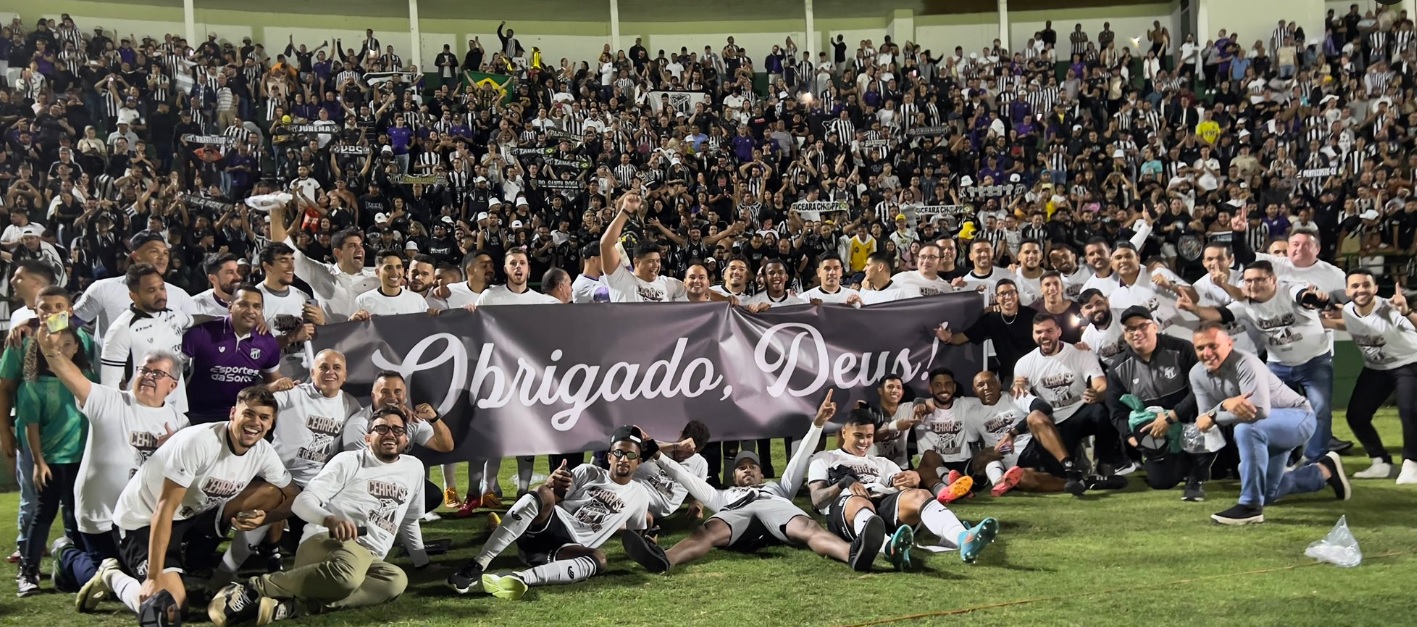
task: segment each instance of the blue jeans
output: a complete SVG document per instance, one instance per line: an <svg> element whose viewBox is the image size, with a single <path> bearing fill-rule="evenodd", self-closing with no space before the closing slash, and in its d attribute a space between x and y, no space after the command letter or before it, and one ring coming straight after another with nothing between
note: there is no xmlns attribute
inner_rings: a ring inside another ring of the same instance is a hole
<svg viewBox="0 0 1417 627"><path fill-rule="evenodd" d="M60 561L59 576L54 583L55 589L64 592L76 592L96 574L98 565L105 559L119 557L118 548L110 531L96 534L80 533L82 543L81 550L70 550L52 558Z"/></svg>
<svg viewBox="0 0 1417 627"><path fill-rule="evenodd" d="M1311 412L1298 409L1271 409L1267 417L1256 422L1235 424L1234 435L1240 459L1241 494L1238 503L1256 508L1272 503L1287 494L1313 492L1322 489L1325 484L1320 467L1312 463L1292 472L1286 472L1289 453L1309 439L1315 431L1315 415Z"/></svg>
<svg viewBox="0 0 1417 627"><path fill-rule="evenodd" d="M1276 363L1270 363L1269 368L1275 375L1287 384L1301 387L1315 414L1317 425L1304 449L1304 457L1306 461L1313 462L1324 456L1328 451L1328 445L1332 437L1332 418L1331 409L1334 375L1331 355L1326 354L1315 358L1304 364L1297 366L1288 366Z"/></svg>
<svg viewBox="0 0 1417 627"><path fill-rule="evenodd" d="M33 461L24 439L17 439L17 457L16 478L20 488L20 500L17 518L18 531L17 540L17 547L23 547L27 538L28 528L38 506L38 496L33 480Z"/></svg>

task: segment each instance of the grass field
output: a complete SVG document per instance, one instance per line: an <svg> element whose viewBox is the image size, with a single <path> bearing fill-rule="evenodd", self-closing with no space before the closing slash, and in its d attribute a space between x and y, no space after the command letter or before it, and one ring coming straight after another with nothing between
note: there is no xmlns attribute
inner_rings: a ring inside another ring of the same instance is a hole
<svg viewBox="0 0 1417 627"><path fill-rule="evenodd" d="M1234 503L1239 483L1225 480L1208 484L1209 502L1181 503L1178 491L1155 492L1136 480L1127 491L1076 499L1067 495L978 497L955 508L963 519L997 516L1004 524L1000 539L973 565L962 564L954 554L933 555L922 573L895 573L882 558L878 572L862 575L800 549L780 547L753 554L716 552L667 576L648 575L625 559L617 541L609 544L610 571L578 585L534 589L522 602L507 602L480 595L457 597L441 584L456 564L471 556L487 535L484 518L441 521L424 526L425 538L452 538L456 550L425 570L411 573L411 590L393 605L300 619L296 624L319 625L836 625L894 621L903 624L1038 625L1387 625L1411 621L1412 582L1417 579L1416 486L1399 487L1388 481L1355 481L1354 499L1336 503L1329 491L1292 498L1266 511L1266 524L1241 528L1219 527L1207 518ZM116 603L106 603L95 616L75 614L71 596L54 593L46 579L41 596L16 600L9 575L0 594L0 625L132 625L136 620ZM1317 563L1302 555L1308 544L1323 537L1343 513L1361 544L1365 563L1351 570ZM1395 412L1385 409L1377 421L1390 446L1401 444ZM14 493L0 495L0 519L8 535L18 499ZM692 524L666 520L666 545L686 536ZM1369 465L1359 452L1347 458L1350 474ZM494 569L517 567L513 549L492 565ZM1334 421L1341 437L1348 437L1341 414ZM515 486L508 475L502 485Z"/></svg>

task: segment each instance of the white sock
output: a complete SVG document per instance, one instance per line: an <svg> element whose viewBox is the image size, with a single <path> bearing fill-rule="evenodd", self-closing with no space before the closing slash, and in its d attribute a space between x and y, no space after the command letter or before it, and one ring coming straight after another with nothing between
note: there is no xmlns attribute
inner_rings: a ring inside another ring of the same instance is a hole
<svg viewBox="0 0 1417 627"><path fill-rule="evenodd" d="M518 456L517 461L518 475L517 480L518 492L520 493L529 491L531 479L533 472L535 460L534 456Z"/></svg>
<svg viewBox="0 0 1417 627"><path fill-rule="evenodd" d="M485 460L470 460L467 465L467 480L469 496L475 496L480 497L483 492L481 490L481 485L484 476L483 471L485 464Z"/></svg>
<svg viewBox="0 0 1417 627"><path fill-rule="evenodd" d="M456 463L450 463L441 465L441 470L443 477L443 486L445 490L450 488L456 490L457 486L455 473L457 467Z"/></svg>
<svg viewBox="0 0 1417 627"><path fill-rule="evenodd" d="M112 570L107 573L108 577L105 583L126 606L135 613L140 612L140 595L142 584L136 579L116 570Z"/></svg>
<svg viewBox="0 0 1417 627"><path fill-rule="evenodd" d="M922 507L920 516L921 522L929 531L939 537L942 545L953 547L957 545L957 540L960 533L966 530L962 523L948 508L936 501L929 501Z"/></svg>
<svg viewBox="0 0 1417 627"><path fill-rule="evenodd" d="M867 508L861 508L858 512L853 520L853 529L855 534L860 534L870 520L876 516L875 512Z"/></svg>
<svg viewBox="0 0 1417 627"><path fill-rule="evenodd" d="M234 539L230 543L228 549L222 557L221 570L230 573L236 573L249 557L266 540L270 525L265 525L250 531L236 531Z"/></svg>
<svg viewBox="0 0 1417 627"><path fill-rule="evenodd" d="M1002 479L1006 470L1002 461L993 461L986 465L985 473L992 484L998 484Z"/></svg>
<svg viewBox="0 0 1417 627"><path fill-rule="evenodd" d="M500 468L502 461L500 458L486 460L484 471L482 494L500 492L499 479Z"/></svg>
<svg viewBox="0 0 1417 627"><path fill-rule="evenodd" d="M501 524L491 535L474 561L485 568L493 559L525 533L539 512L540 502L538 495L528 494L519 499L508 511Z"/></svg>
<svg viewBox="0 0 1417 627"><path fill-rule="evenodd" d="M569 584L585 580L594 575L598 570L598 563L593 557L583 556L572 559L554 561L544 565L521 571L513 574L529 586L542 585Z"/></svg>

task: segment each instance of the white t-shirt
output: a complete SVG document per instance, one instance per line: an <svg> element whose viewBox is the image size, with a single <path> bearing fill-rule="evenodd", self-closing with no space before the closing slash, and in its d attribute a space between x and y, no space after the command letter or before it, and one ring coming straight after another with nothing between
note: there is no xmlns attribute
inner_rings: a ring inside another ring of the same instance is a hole
<svg viewBox="0 0 1417 627"><path fill-rule="evenodd" d="M124 378L131 376L142 363L144 357L149 351L158 350L181 356L184 331L194 323L190 315L169 309L150 314L129 309L115 319L104 337L101 355L100 377L102 385L121 390ZM168 403L185 413L187 406L185 378L180 370L173 373L178 376L178 385L168 398Z"/></svg>
<svg viewBox="0 0 1417 627"><path fill-rule="evenodd" d="M89 286L75 304L73 312L76 318L94 324L96 338L102 338L106 333L108 328L120 315L129 310L133 303L123 275L99 280ZM166 290L169 310L196 315L196 306L189 294L171 283L166 283Z"/></svg>
<svg viewBox="0 0 1417 627"><path fill-rule="evenodd" d="M911 298L917 298L922 296L920 288L910 285L900 284L893 281L881 290L862 290L860 294L864 305L871 305Z"/></svg>
<svg viewBox="0 0 1417 627"><path fill-rule="evenodd" d="M258 286L258 290L262 292L264 301L263 314L265 319L268 324L274 321L277 316L286 315L302 318L304 314L304 305L311 297L301 290L292 286L286 288L283 294L275 292L262 283Z"/></svg>
<svg viewBox="0 0 1417 627"><path fill-rule="evenodd" d="M1417 362L1417 330L1408 318L1399 314L1386 298L1375 298L1376 303L1367 316L1360 316L1357 312L1356 305L1351 302L1345 305L1342 310L1344 321L1355 343L1361 350L1366 368L1378 370L1389 370Z"/></svg>
<svg viewBox="0 0 1417 627"><path fill-rule="evenodd" d="M476 303L477 307L501 305L560 304L560 301L550 296L533 290L528 287L522 293L515 292L504 285L497 285L488 288L482 292Z"/></svg>
<svg viewBox="0 0 1417 627"><path fill-rule="evenodd" d="M1004 391L995 405L989 406L979 402L973 410L965 414L966 426L972 434L970 439L982 442L983 446L990 448L995 447L1005 434L1025 419L1031 411L1031 406L1039 400L1034 396L1014 397L1010 392ZM1014 452L1022 451L1031 437L1027 432L1017 436L1014 441Z"/></svg>
<svg viewBox="0 0 1417 627"><path fill-rule="evenodd" d="M165 481L170 480L187 489L181 504L174 513L173 521L188 519L219 506L239 494L258 475L277 488L283 488L291 484L291 478L269 443L262 439L242 455L232 454L229 442L229 422L190 426L175 434L151 456L124 488L114 512L114 522L121 530L132 531L148 526L155 511Z"/></svg>
<svg viewBox="0 0 1417 627"><path fill-rule="evenodd" d="M1208 273L1192 284L1199 298L1197 305L1220 308L1227 306L1234 301L1230 294L1216 284ZM1247 353L1259 354L1257 341L1258 335L1248 319L1238 318L1233 322L1228 324L1226 330L1235 342L1235 347ZM1228 282L1231 286L1240 287L1243 282L1243 273L1231 271Z"/></svg>
<svg viewBox="0 0 1417 627"><path fill-rule="evenodd" d="M1087 282L1094 277L1093 273L1086 267L1081 267L1072 274L1063 277L1064 291L1065 298L1069 300L1077 301Z"/></svg>
<svg viewBox="0 0 1417 627"><path fill-rule="evenodd" d="M114 506L129 480L157 449L159 439L170 430L177 431L187 426L189 421L170 404L155 408L139 405L131 393L100 385L92 385L87 400L79 408L88 421L88 432L75 489L78 528L81 532L91 534L106 533L111 529Z"/></svg>
<svg viewBox="0 0 1417 627"><path fill-rule="evenodd" d="M1115 272L1106 277L1102 277L1094 275L1089 278L1083 283L1081 292L1090 289L1098 289L1102 295L1109 298L1109 302L1112 295L1120 286L1119 280ZM1115 303L1111 304L1115 307Z"/></svg>
<svg viewBox="0 0 1417 627"><path fill-rule="evenodd" d="M355 298L355 303L358 309L365 310L375 316L382 316L419 313L426 313L429 308L423 296L411 290L404 288L399 288L399 293L393 296L384 295L378 288L363 293Z"/></svg>
<svg viewBox="0 0 1417 627"><path fill-rule="evenodd" d="M992 305L994 301L994 293L995 287L1000 279L1013 278L1012 274L1006 268L992 267L989 275L983 277L977 276L972 269L962 277L966 284L965 290L972 290L979 291L980 286L984 288L981 292L986 295L987 302ZM1024 297L1021 290L1020 298Z"/></svg>
<svg viewBox="0 0 1417 627"><path fill-rule="evenodd" d="M328 264L309 259L297 248L289 237L283 242L295 249L296 274L308 283L326 311L336 318L330 322L343 321L359 309L355 302L356 296L379 287L380 283L374 269L368 267L362 268L358 274L346 274L334 264Z"/></svg>
<svg viewBox="0 0 1417 627"><path fill-rule="evenodd" d="M649 494L649 512L658 518L666 517L678 510L688 495L688 489L672 478L658 461L646 461L639 466L634 476L635 481L643 483ZM682 468L701 480L706 480L708 469L707 461L697 453L679 463Z"/></svg>
<svg viewBox="0 0 1417 627"><path fill-rule="evenodd" d="M446 299L439 299L435 307L433 296L427 299L431 308L453 309L464 308L469 305L475 305L481 293L472 290L465 281L447 286L450 294Z"/></svg>
<svg viewBox="0 0 1417 627"><path fill-rule="evenodd" d="M678 279L661 275L656 277L654 281L644 281L635 276L626 266L619 266L605 278L610 288L611 301L617 303L666 302L687 302L687 293L684 284Z"/></svg>
<svg viewBox="0 0 1417 627"><path fill-rule="evenodd" d="M1111 360L1124 351L1126 347L1121 323L1117 319L1120 312L1113 309L1111 322L1106 329L1098 329L1095 324L1090 324L1083 332L1081 340L1094 353L1102 360Z"/></svg>
<svg viewBox="0 0 1417 627"><path fill-rule="evenodd" d="M915 428L920 451L933 450L946 462L960 462L967 461L973 456L969 443L977 438L968 428L966 417L969 413L979 411L979 400L971 398L954 398L950 408L940 408L927 414Z"/></svg>
<svg viewBox="0 0 1417 627"><path fill-rule="evenodd" d="M292 510L307 522L301 541L329 532L324 525L325 516L332 514L365 528L367 533L354 540L379 559L385 559L397 538L402 537L416 541L404 544L412 550L421 551L423 545L419 518L423 515L424 467L423 462L412 456L401 454L397 460L386 464L367 451L339 453L313 478L296 499Z"/></svg>
<svg viewBox="0 0 1417 627"><path fill-rule="evenodd" d="M372 414L372 407L364 407L349 418L344 425L341 448L345 451L368 449L365 437L369 431L370 418ZM437 434L431 424L421 420L408 422L406 428L409 441L424 447Z"/></svg>
<svg viewBox="0 0 1417 627"><path fill-rule="evenodd" d="M1234 302L1226 307L1238 318L1247 318L1263 338L1269 362L1293 366L1301 365L1329 351L1329 341L1317 311L1306 309L1295 302L1296 296L1307 289L1307 285L1281 283L1272 298L1262 303L1247 300Z"/></svg>
<svg viewBox="0 0 1417 627"><path fill-rule="evenodd" d="M1041 284L1041 275L1037 278L1030 279L1024 276L1021 268L1010 277L1015 283L1019 291L1019 303L1024 306L1029 306L1042 299Z"/></svg>
<svg viewBox="0 0 1417 627"><path fill-rule="evenodd" d="M765 303L775 307L780 307L794 305L806 304L809 302L799 296L795 296L786 291L780 299L773 299L765 289L739 301L743 305L752 305Z"/></svg>
<svg viewBox="0 0 1417 627"><path fill-rule="evenodd" d="M608 471L590 464L583 464L572 469L573 484L564 500L555 507L554 512L570 532L577 544L590 548L598 548L621 528L641 530L646 528L646 516L650 499L649 491L641 482L632 480L623 485L613 482Z"/></svg>
<svg viewBox="0 0 1417 627"><path fill-rule="evenodd" d="M932 295L953 293L955 289L950 282L938 276L928 279L918 271L902 271L890 277L893 283L910 286L917 288L921 296L932 296Z"/></svg>
<svg viewBox="0 0 1417 627"><path fill-rule="evenodd" d="M1256 253L1256 259L1268 261L1273 265L1276 273L1282 281L1300 284L1312 285L1329 294L1341 294L1345 292L1346 286L1346 275L1342 270L1327 262L1320 260L1305 268L1298 268L1287 257L1271 255L1263 253Z"/></svg>
<svg viewBox="0 0 1417 627"><path fill-rule="evenodd" d="M1055 423L1061 423L1079 410L1083 404L1083 393L1091 384L1092 379L1104 376L1098 357L1090 351L1082 351L1064 342L1058 352L1051 356L1042 355L1041 349L1035 349L1017 362L1014 372L1015 376L1026 377L1031 393L1048 403L1054 410L1053 419Z"/></svg>
<svg viewBox="0 0 1417 627"><path fill-rule="evenodd" d="M809 303L813 300L819 300L826 304L844 304L847 299L854 295L859 297L860 293L856 290L845 287L839 287L837 292L833 293L827 293L819 286L803 292L799 296Z"/></svg>
<svg viewBox="0 0 1417 627"><path fill-rule="evenodd" d="M603 277L591 278L582 274L576 277L572 285L573 303L578 304L601 302L610 302L610 290Z"/></svg>
<svg viewBox="0 0 1417 627"><path fill-rule="evenodd" d="M814 454L808 466L807 482L828 481L830 469L839 466L845 466L853 470L861 484L873 495L885 495L899 491L891 486L892 478L902 470L895 462L879 456L857 456L840 449L831 449ZM827 514L831 504L827 504L818 509L821 514Z"/></svg>
<svg viewBox="0 0 1417 627"><path fill-rule="evenodd" d="M303 486L310 482L331 457L342 450L341 439L347 421L362 410L354 397L342 391L333 398L326 397L310 383L302 383L293 389L275 394L279 412L274 426L272 443L278 456L298 485Z"/></svg>
<svg viewBox="0 0 1417 627"><path fill-rule="evenodd" d="M228 302L222 301L217 297L214 289L209 289L193 297L194 310L191 314L195 315L217 317L223 317L230 314Z"/></svg>
<svg viewBox="0 0 1417 627"><path fill-rule="evenodd" d="M1167 268L1159 268L1151 272L1139 272L1135 283L1130 286L1122 285L1119 277L1116 281L1118 285L1115 291L1108 297L1110 306L1119 311L1123 311L1132 306L1143 306L1149 310L1161 329L1178 324L1186 326L1187 319L1178 307L1176 293L1159 287L1153 282L1153 277L1160 275L1177 287L1189 287L1190 284ZM1188 319L1193 323L1195 318Z"/></svg>

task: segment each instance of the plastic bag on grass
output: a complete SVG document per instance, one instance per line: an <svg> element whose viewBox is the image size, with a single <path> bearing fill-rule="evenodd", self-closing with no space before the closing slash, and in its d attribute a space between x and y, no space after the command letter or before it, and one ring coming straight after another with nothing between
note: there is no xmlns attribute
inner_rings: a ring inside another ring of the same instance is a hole
<svg viewBox="0 0 1417 627"><path fill-rule="evenodd" d="M1346 516L1341 516L1337 523L1324 539L1313 543L1306 549L1305 555L1317 560L1330 563L1342 567L1349 568L1358 566L1362 560L1362 555L1359 544L1346 523Z"/></svg>

